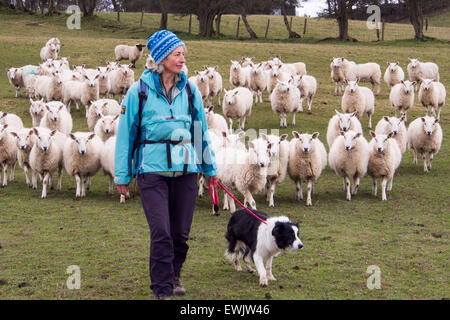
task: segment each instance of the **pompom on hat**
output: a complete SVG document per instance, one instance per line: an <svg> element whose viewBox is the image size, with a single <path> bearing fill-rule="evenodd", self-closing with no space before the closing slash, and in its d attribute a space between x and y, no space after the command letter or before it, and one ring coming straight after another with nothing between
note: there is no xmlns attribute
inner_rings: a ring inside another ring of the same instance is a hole
<svg viewBox="0 0 450 320"><path fill-rule="evenodd" d="M160 63L162 61L175 49L180 46L185 46L184 42L179 39L175 34L167 30L159 30L152 35L149 39L147 43L147 48L149 49L150 53L156 64Z"/></svg>

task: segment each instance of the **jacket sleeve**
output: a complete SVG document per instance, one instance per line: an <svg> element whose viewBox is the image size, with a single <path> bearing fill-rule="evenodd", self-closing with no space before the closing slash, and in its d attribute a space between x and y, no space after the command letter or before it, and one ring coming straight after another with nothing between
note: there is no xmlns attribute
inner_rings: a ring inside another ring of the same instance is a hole
<svg viewBox="0 0 450 320"><path fill-rule="evenodd" d="M218 171L214 152L212 146L208 130L203 104L200 93L197 87L191 84L192 92L193 90L194 99L193 103L196 110L193 118L194 124L194 147L201 162L198 165L200 170L204 173L206 177L214 176L218 174Z"/></svg>
<svg viewBox="0 0 450 320"><path fill-rule="evenodd" d="M129 89L122 102L116 139L115 154L115 170L114 174L115 178L114 180L117 185L129 184L132 179L132 172L133 146L137 133L139 102L138 94L139 88L139 83L135 82Z"/></svg>

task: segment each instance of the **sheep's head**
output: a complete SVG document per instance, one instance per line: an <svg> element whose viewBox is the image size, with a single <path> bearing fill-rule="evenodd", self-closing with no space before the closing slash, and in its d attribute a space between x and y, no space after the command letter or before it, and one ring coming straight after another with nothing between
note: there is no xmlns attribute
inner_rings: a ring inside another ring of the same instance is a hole
<svg viewBox="0 0 450 320"><path fill-rule="evenodd" d="M414 92L414 84L417 82L412 82L408 80L405 81L401 80L401 83L403 87L403 90L405 94L409 94Z"/></svg>
<svg viewBox="0 0 450 320"><path fill-rule="evenodd" d="M208 82L208 72L207 70L199 71L196 70L195 72L197 80L197 81L202 82Z"/></svg>
<svg viewBox="0 0 450 320"><path fill-rule="evenodd" d="M394 72L396 72L399 66L399 62L388 62L388 70L393 73Z"/></svg>
<svg viewBox="0 0 450 320"><path fill-rule="evenodd" d="M116 120L118 119L119 115L114 116L110 115L106 115L108 116L103 116L97 121L101 121L101 126L105 134L111 134L111 135L115 133L117 124Z"/></svg>
<svg viewBox="0 0 450 320"><path fill-rule="evenodd" d="M356 111L352 113L341 113L336 110L335 109L336 115L337 113L338 119L339 129L344 132L345 132L348 130L350 130L352 122L351 121L351 117L353 117L357 115L357 113Z"/></svg>
<svg viewBox="0 0 450 320"><path fill-rule="evenodd" d="M261 134L261 138L253 140L248 142L249 148L250 160L252 164L255 164L262 168L267 167L269 167L268 166L270 162L270 146L268 143L267 136Z"/></svg>
<svg viewBox="0 0 450 320"><path fill-rule="evenodd" d="M106 79L108 77L108 73L110 70L110 68L108 67L98 67L97 70L99 74L99 78L102 79Z"/></svg>
<svg viewBox="0 0 450 320"><path fill-rule="evenodd" d="M145 47L145 45L143 44L136 44L136 48L137 47L139 51L142 51L143 47Z"/></svg>
<svg viewBox="0 0 450 320"><path fill-rule="evenodd" d="M346 132L341 131L340 134L341 135L344 137L344 146L346 151L350 151L351 150L356 146L357 140L357 139L361 137L361 133L353 131L354 130L350 130Z"/></svg>
<svg viewBox="0 0 450 320"><path fill-rule="evenodd" d="M65 106L61 105L57 106L53 105L45 104L45 107L47 111L47 118L52 121L58 121L59 117L60 117L59 113L62 109Z"/></svg>
<svg viewBox="0 0 450 320"><path fill-rule="evenodd" d="M54 52L58 49L56 47L55 44L51 43L49 46L51 51Z"/></svg>
<svg viewBox="0 0 450 320"><path fill-rule="evenodd" d="M31 104L30 107L30 112L31 114L36 116L40 114L43 115L45 111L45 104L43 100L44 99L34 101L30 98L29 100Z"/></svg>
<svg viewBox="0 0 450 320"><path fill-rule="evenodd" d="M281 66L282 64L281 58L279 57L274 57L276 58L272 58L272 62L276 65Z"/></svg>
<svg viewBox="0 0 450 320"><path fill-rule="evenodd" d="M226 104L231 105L235 103L236 102L236 98L239 94L239 91L237 90L232 90L228 91L225 91L225 94L224 99Z"/></svg>
<svg viewBox="0 0 450 320"><path fill-rule="evenodd" d="M278 65L272 64L274 65L270 64L269 63L270 68L271 72L270 70L270 75L275 78L277 78L279 76L279 72L280 66Z"/></svg>
<svg viewBox="0 0 450 320"><path fill-rule="evenodd" d="M284 134L280 137L281 136L271 135L266 135L268 143L270 152L269 155L272 158L276 158L280 155L279 154L280 143L285 140L288 136L288 134Z"/></svg>
<svg viewBox="0 0 450 320"><path fill-rule="evenodd" d="M389 139L394 136L393 132L391 132L387 135L383 134L376 134L375 132L371 131L370 132L370 133L373 138L373 147L377 153L383 153L385 150L387 146L388 140Z"/></svg>
<svg viewBox="0 0 450 320"><path fill-rule="evenodd" d="M294 138L299 140L299 143L297 143L297 148L303 153L309 153L313 151L314 143L313 145L313 140L318 138L319 134L318 132L314 132L313 134L304 133L306 134L300 134L296 131L291 132L293 133Z"/></svg>
<svg viewBox="0 0 450 320"><path fill-rule="evenodd" d="M88 147L89 143L95 136L95 134L91 134L88 136L78 136L78 137L71 133L68 137L75 141L77 145L77 149L79 154L84 155L88 152Z"/></svg>
<svg viewBox="0 0 450 320"><path fill-rule="evenodd" d="M430 91L428 90L432 89L432 84L434 81L434 79L421 79L422 81L421 87L426 91Z"/></svg>
<svg viewBox="0 0 450 320"><path fill-rule="evenodd" d="M245 148L244 144L243 144L242 140L245 136L245 132L243 131L237 131L234 133L222 132L222 137L224 140L224 145L228 148L232 148L241 149Z"/></svg>
<svg viewBox="0 0 450 320"><path fill-rule="evenodd" d="M393 134L394 136L397 135L400 130L401 125L404 120L405 120L405 116L400 117L402 118L393 117L389 117L385 116L384 115L383 120L389 124L389 129Z"/></svg>
<svg viewBox="0 0 450 320"><path fill-rule="evenodd" d="M410 61L410 65L412 68L416 68L419 64L420 63L419 59L414 59L408 58Z"/></svg>
<svg viewBox="0 0 450 320"><path fill-rule="evenodd" d="M426 116L421 118L423 125L423 129L426 135L431 136L434 132L437 126L436 124L439 123L439 119L437 119L434 117L433 117Z"/></svg>
<svg viewBox="0 0 450 320"><path fill-rule="evenodd" d="M333 57L332 62L332 64L333 68L337 68L341 67L343 62L343 58L337 58Z"/></svg>
<svg viewBox="0 0 450 320"><path fill-rule="evenodd" d="M232 70L239 70L241 67L240 63L238 62L240 61L236 61L230 60L232 64L231 67Z"/></svg>
<svg viewBox="0 0 450 320"><path fill-rule="evenodd" d="M216 74L216 70L218 69L218 66L210 67L204 66L204 71L205 69L207 76L208 74L209 79L214 79Z"/></svg>
<svg viewBox="0 0 450 320"><path fill-rule="evenodd" d="M345 80L343 81L347 83L347 87L350 93L354 93L358 91L359 86L358 85L359 80L353 81L347 80Z"/></svg>
<svg viewBox="0 0 450 320"><path fill-rule="evenodd" d="M291 84L291 79L286 81L281 81L277 79L277 86L278 86L280 91L285 92L289 92L290 89L292 85Z"/></svg>
<svg viewBox="0 0 450 320"><path fill-rule="evenodd" d="M21 150L29 150L31 146L31 137L29 137L33 134L33 130L27 131L23 130L18 132L10 132L10 134L16 138L16 144L18 149Z"/></svg>
<svg viewBox="0 0 450 320"><path fill-rule="evenodd" d="M9 79L14 80L16 76L16 73L20 70L17 68L10 68L9 70L8 68L7 74Z"/></svg>
<svg viewBox="0 0 450 320"><path fill-rule="evenodd" d="M101 75L97 72L93 73L86 73L86 71L83 75L83 78L85 82L88 86L92 88L98 85L98 81L97 81L100 76Z"/></svg>
<svg viewBox="0 0 450 320"><path fill-rule="evenodd" d="M52 130L54 131L49 132L46 130L40 130L40 132L37 128L33 128L32 132L36 135L37 139L35 143L37 144L38 148L40 148L43 152L47 152L51 147L53 142L52 137L56 134L57 130Z"/></svg>
<svg viewBox="0 0 450 320"><path fill-rule="evenodd" d="M251 68L254 64L252 60L254 58L250 57L242 57L242 66L245 67L250 66Z"/></svg>

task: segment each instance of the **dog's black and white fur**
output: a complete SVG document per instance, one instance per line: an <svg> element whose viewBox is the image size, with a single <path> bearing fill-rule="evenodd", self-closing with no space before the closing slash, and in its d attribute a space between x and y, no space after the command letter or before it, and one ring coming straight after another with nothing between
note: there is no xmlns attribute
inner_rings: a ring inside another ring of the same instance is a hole
<svg viewBox="0 0 450 320"><path fill-rule="evenodd" d="M251 257L255 265L259 275L259 282L261 286L266 286L269 280L276 280L272 273L272 259L285 249L300 249L304 246L299 238L299 228L298 224L290 222L289 218L284 216L270 218L262 212L254 210L251 211L267 223L265 224L250 214L250 213L243 209L233 213L228 223L227 232L225 236L229 243L228 247L225 253L227 259L233 262L236 270L241 272L240 258L243 257L247 271L252 273L256 270L251 269L249 257ZM264 267L264 260L266 260L266 264Z"/></svg>

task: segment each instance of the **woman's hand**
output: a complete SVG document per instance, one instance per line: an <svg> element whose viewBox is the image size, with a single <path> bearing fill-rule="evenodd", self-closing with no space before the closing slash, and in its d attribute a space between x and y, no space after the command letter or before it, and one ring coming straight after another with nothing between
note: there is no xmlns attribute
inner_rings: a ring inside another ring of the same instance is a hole
<svg viewBox="0 0 450 320"><path fill-rule="evenodd" d="M120 194L126 196L126 198L129 194L129 185L117 185L117 189Z"/></svg>
<svg viewBox="0 0 450 320"><path fill-rule="evenodd" d="M217 176L211 176L209 177L208 178L208 183L213 184L215 184L213 183L218 181L218 180Z"/></svg>

